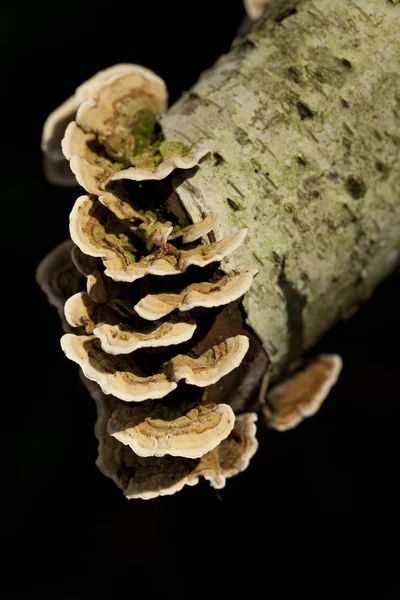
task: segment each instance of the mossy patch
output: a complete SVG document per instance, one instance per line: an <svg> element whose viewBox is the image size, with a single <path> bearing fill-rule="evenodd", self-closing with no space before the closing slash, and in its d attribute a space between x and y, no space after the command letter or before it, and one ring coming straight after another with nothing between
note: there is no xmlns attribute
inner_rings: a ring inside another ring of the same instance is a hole
<svg viewBox="0 0 400 600"><path fill-rule="evenodd" d="M190 148L181 142L173 141L157 141L156 143L148 147L138 156L131 157L130 161L133 166L151 170L154 169L164 161L173 156L185 156L190 152Z"/></svg>
<svg viewBox="0 0 400 600"><path fill-rule="evenodd" d="M173 142L168 141L164 141L159 146L158 150L163 160L168 158L173 155L184 156L190 152L190 148L184 144L180 142L172 141Z"/></svg>
<svg viewBox="0 0 400 600"><path fill-rule="evenodd" d="M161 141L161 131L156 131L157 127L157 119L155 114L149 110L141 110L136 114L133 126L131 130L131 134L134 140L134 148L133 155L135 156L139 155L151 146L153 146Z"/></svg>
<svg viewBox="0 0 400 600"><path fill-rule="evenodd" d="M92 150L96 155L96 163L111 174L133 166L144 169L153 170L160 164L172 156L185 156L190 152L190 148L181 142L175 141L165 141L156 113L148 105L127 103L126 105L119 106L113 132L101 141L97 140Z"/></svg>
<svg viewBox="0 0 400 600"><path fill-rule="evenodd" d="M111 228L108 223L104 225L99 221L92 226L91 233L93 240L101 247L110 249L110 248L122 257L124 261L128 264L133 262L137 262L136 249L133 245L130 238L129 232L124 224L110 216L110 221L114 222ZM106 230L113 231L110 233Z"/></svg>
<svg viewBox="0 0 400 600"><path fill-rule="evenodd" d="M130 166L132 157L140 156L150 148L155 148L162 142L162 134L158 122L156 113L150 108L145 106L135 107L130 106L133 112L129 114L126 107L118 116L113 133L106 138L104 142L104 149L106 156L112 163L113 168L117 171Z"/></svg>

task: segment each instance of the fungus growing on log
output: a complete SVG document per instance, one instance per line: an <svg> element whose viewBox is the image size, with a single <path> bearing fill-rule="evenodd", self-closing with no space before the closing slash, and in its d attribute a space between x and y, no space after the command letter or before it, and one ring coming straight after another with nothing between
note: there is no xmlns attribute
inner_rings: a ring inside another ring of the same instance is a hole
<svg viewBox="0 0 400 600"><path fill-rule="evenodd" d="M215 383L224 376L240 365L249 347L249 339L245 336L238 336L228 339L219 345L212 348L196 359L181 355L175 357L168 363L167 369L173 381L178 381L184 379L187 383L201 387L205 387Z"/></svg>
<svg viewBox="0 0 400 600"><path fill-rule="evenodd" d="M76 201L70 216L70 233L73 240L83 253L102 258L106 269L105 274L117 281L132 282L149 274L162 276L171 275L177 275L184 272L192 265L204 267L213 262L220 261L233 252L243 243L247 230L243 229L232 235L211 244L201 244L191 249L178 249L170 243L165 243L159 248L150 254L140 257L134 242L136 228L124 222L118 221L116 217L110 214L108 210L100 204L95 196L81 196ZM167 234L172 231L171 227Z"/></svg>
<svg viewBox="0 0 400 600"><path fill-rule="evenodd" d="M276 0L244 0L244 6L247 14L250 19L255 20L259 19L261 17L266 6L271 4Z"/></svg>
<svg viewBox="0 0 400 600"><path fill-rule="evenodd" d="M79 273L85 277L91 276L97 269L97 259L84 253L75 245L70 241L72 247L71 252L71 259L75 267Z"/></svg>
<svg viewBox="0 0 400 600"><path fill-rule="evenodd" d="M78 364L87 378L99 384L104 393L111 394L127 402L141 402L148 399L162 398L174 390L177 386L176 382L185 379L188 383L200 387L204 387L215 383L240 365L250 345L246 336L238 336L231 338L207 351L196 359L180 355L176 356L166 364L162 372L145 377L132 357L122 357L108 354L102 350L99 340L94 336L66 334L61 339L61 346L67 357Z"/></svg>
<svg viewBox="0 0 400 600"><path fill-rule="evenodd" d="M214 448L197 459L190 459L177 456L165 455L161 457L140 457L128 446L120 442L108 432L113 413L121 407L121 402L113 397L104 395L98 386L82 376L81 378L96 403L98 413L95 431L98 442L98 457L96 463L102 473L113 480L116 485L121 488L127 498L151 499L160 496L171 495L181 490L185 485L194 486L204 477L215 489L223 489L227 479L244 471L257 450L256 425L257 415L253 413L245 413L237 417L232 432Z"/></svg>
<svg viewBox="0 0 400 600"><path fill-rule="evenodd" d="M263 412L269 426L279 431L284 431L294 428L306 418L314 415L320 408L339 376L342 368L342 360L340 356L323 354L303 369L286 380L274 386L267 392L266 401Z"/></svg>
<svg viewBox="0 0 400 600"><path fill-rule="evenodd" d="M103 304L107 302L108 298L107 285L106 287L105 278L101 272L94 269L87 277L87 284L86 286L87 294L92 301L99 304Z"/></svg>
<svg viewBox="0 0 400 600"><path fill-rule="evenodd" d="M195 321L191 319L176 318L169 321L163 322L156 326L143 331L127 326L103 324L95 328L93 332L96 337L100 339L102 349L109 354L128 354L142 348L176 345L187 341L192 337L196 327Z"/></svg>
<svg viewBox="0 0 400 600"><path fill-rule="evenodd" d="M171 240L182 237L182 243L185 244L196 241L202 237L206 235L212 231L216 223L217 219L217 214L211 213L201 221L188 226L183 228L178 226L178 227L173 228L172 234L168 236L168 239Z"/></svg>
<svg viewBox="0 0 400 600"><path fill-rule="evenodd" d="M208 149L191 152L178 143L149 139L141 149L140 160L135 158L136 133L142 135L142 128L132 131L132 106L127 124L124 104L118 112L122 97L136 98L134 83L138 80L131 74L115 73L103 86L94 78L91 85L81 86L79 96L83 103L79 106L75 121L69 122L61 146L78 181L91 195L78 198L71 213L70 229L75 248L68 247L68 258L87 279L86 290L71 294L64 306L65 319L70 326L84 331L85 335L65 334L60 342L67 357L79 364L86 379L96 382L102 390L96 396L113 394L112 402L121 404L112 414L107 427L108 435L125 444L140 457L176 457L196 459L206 456L204 464L191 463L186 479L179 482L178 487L196 482L201 474L218 488L224 484L226 477L221 471L216 448L229 436L235 426L235 416L230 406L222 403L210 404L202 391L198 402L180 401L174 409L170 403L154 406L152 399L161 399L175 390L180 380L204 389L214 384L238 367L249 349L249 339L244 334L231 337L195 355L178 354L164 363L159 361L158 370L150 374L142 360L136 361L130 353L177 345L190 341L197 327L196 321L183 313L167 321L159 321L167 312L149 320L158 321L151 325L142 320L146 308L140 309L140 300L134 306L129 298L135 296L135 288L129 289L127 298L118 298L119 281L131 283L150 274L160 277L171 274L182 275L190 268L204 267L222 260L240 247L247 233L246 229L209 244L197 242L213 231L217 216L211 212L196 223L167 220L162 210L155 212L137 206L135 195L120 187L117 196L105 187L113 177L117 161L130 160L133 165L120 180L164 179L175 169L192 168L208 153ZM235 301L248 290L256 273L254 269L247 273L221 276L216 273L217 281L190 284L177 296L173 309L189 310L193 307L215 307ZM169 294L146 295L148 304L161 296L168 306ZM162 466L162 476L167 476L166 464L174 465L168 460L153 466ZM240 460L235 472L242 470L249 461L245 458ZM105 271L99 270L98 258L104 262ZM110 108L117 106L116 115ZM137 495L129 492L128 497Z"/></svg>
<svg viewBox="0 0 400 600"><path fill-rule="evenodd" d="M137 166L121 170L111 177L111 181L128 180L136 181L157 180L164 179L176 169L191 169L199 164L199 162L210 152L209 147L190 150L182 144L177 142L161 142L155 153L149 152L145 153L136 160Z"/></svg>
<svg viewBox="0 0 400 600"><path fill-rule="evenodd" d="M178 385L171 380L163 373L157 373L146 377L132 358L123 358L112 356L102 351L99 340L94 336L82 336L70 334L65 334L61 339L61 346L67 357L78 364L87 378L98 383L105 394L111 394L127 402L141 402L145 400L162 398L174 390Z"/></svg>
<svg viewBox="0 0 400 600"><path fill-rule="evenodd" d="M177 309L181 311L189 311L197 307L209 308L222 306L236 300L245 294L249 289L258 270L253 269L247 272L235 275L227 275L215 283L205 282L192 284L183 290L178 294L150 294L141 299L135 306L135 311L143 318L149 320L154 320L162 318Z"/></svg>
<svg viewBox="0 0 400 600"><path fill-rule="evenodd" d="M131 157L140 156L145 149L153 144L156 137L155 128L157 117L166 109L167 93L164 82L156 75L133 64L129 72L121 72L95 88L86 88L86 99L79 105L76 115L76 121L72 121L67 127L62 143L62 150L78 182L87 192L101 196L106 190L106 185L113 175L131 164Z"/></svg>
<svg viewBox="0 0 400 600"><path fill-rule="evenodd" d="M64 307L69 298L83 288L85 279L77 269L71 257L71 252L73 245L72 240L65 240L53 249L40 263L36 271L36 280L43 292L45 293L49 303L56 308L63 325L64 331L69 331L68 324L68 319L64 319Z"/></svg>
<svg viewBox="0 0 400 600"><path fill-rule="evenodd" d="M227 404L197 405L184 401L177 407L172 407L168 404L157 403L154 407L147 407L141 411L142 406L121 406L113 412L108 422L107 429L108 433L124 444L129 446L138 456L163 456L167 455L191 458L199 458L214 448L231 433L235 422L235 416L231 408Z"/></svg>
<svg viewBox="0 0 400 600"><path fill-rule="evenodd" d="M64 315L67 322L71 327L90 327L91 330L94 325L93 316L93 312L96 305L91 299L89 295L85 292L79 292L73 295L65 302L64 309Z"/></svg>
<svg viewBox="0 0 400 600"><path fill-rule="evenodd" d="M119 64L98 72L91 78L77 88L74 95L70 97L52 112L47 118L43 128L41 146L44 157L44 167L46 176L52 184L64 186L77 186L77 181L75 175L70 169L68 163L62 151L61 143L67 126L74 120L78 107L95 95L104 84L132 71L140 72L145 76L150 77L154 75L151 71L137 65L125 64Z"/></svg>
<svg viewBox="0 0 400 600"><path fill-rule="evenodd" d="M41 147L43 154L43 158L44 170L47 178L52 184L63 186L76 186L77 182L61 150L61 143L66 127L74 117L76 110L76 102L75 97L70 97L49 115L44 125L42 133Z"/></svg>
<svg viewBox="0 0 400 600"><path fill-rule="evenodd" d="M167 112L165 84L154 74L135 65L117 65L94 76L46 123L43 140L44 157L60 160L58 149L61 128L67 128L62 146L78 179L89 194L77 199L70 215L70 233L76 247L65 253L65 270L72 269L81 283L69 291L64 313L75 333L64 336L62 344L67 356L80 365L86 376L103 387L92 392L98 405L99 468L122 488L127 497L148 498L172 493L205 477L217 489L247 465L256 448L253 407L262 407L271 427L286 430L316 411L341 370L340 357L325 355L283 384L283 374L330 326L353 311L399 263L400 212L398 206L400 184L398 99L399 75L395 68L400 24L400 4L369 0L367 23L357 5L343 0L289 0L266 7L254 28L236 40L234 46ZM202 457L179 456L178 440L163 437L170 424L197 427L208 406L210 420L228 405L236 415L234 429L207 452L205 438L199 438ZM38 270L38 279L50 298L58 280L57 261ZM129 415L118 430L107 424L113 414L125 415L123 402L142 403L124 406ZM272 381L274 387L262 395L260 406L256 402L261 381ZM67 299L63 290L53 292L58 311ZM173 410L171 419L153 419L154 411ZM184 404L194 393L195 411L189 418ZM157 420L160 438L145 441ZM246 3L256 19L262 2ZM137 426L133 411L149 411ZM151 452L150 447L164 456L139 456L134 452ZM385 37L371 35L378 27L385 31ZM321 28L321 18L331 25Z"/></svg>

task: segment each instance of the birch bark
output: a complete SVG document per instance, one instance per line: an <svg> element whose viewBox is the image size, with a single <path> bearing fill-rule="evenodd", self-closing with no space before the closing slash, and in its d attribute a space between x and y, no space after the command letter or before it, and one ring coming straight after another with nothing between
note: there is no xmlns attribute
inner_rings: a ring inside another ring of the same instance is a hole
<svg viewBox="0 0 400 600"><path fill-rule="evenodd" d="M314 344L329 327L352 312L400 262L400 4L398 0L298 0L267 9L265 16L250 33L235 40L231 51L220 59L169 111L162 122L166 138L190 144L210 140L214 152L190 178L174 179L175 191L190 217L196 221L210 211L219 213L218 238L245 226L249 229L246 247L223 265L225 270L258 267L259 274L244 303L248 323L261 340L276 373L286 364Z"/></svg>

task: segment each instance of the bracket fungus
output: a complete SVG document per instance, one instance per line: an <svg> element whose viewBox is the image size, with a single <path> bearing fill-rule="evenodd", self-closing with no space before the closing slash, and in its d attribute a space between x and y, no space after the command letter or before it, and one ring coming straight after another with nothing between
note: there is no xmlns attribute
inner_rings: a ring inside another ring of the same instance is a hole
<svg viewBox="0 0 400 600"><path fill-rule="evenodd" d="M77 182L61 150L61 142L66 128L69 123L74 117L77 108L75 97L71 96L50 114L45 123L42 132L41 147L43 154L44 171L48 180L55 185L76 187Z"/></svg>
<svg viewBox="0 0 400 600"><path fill-rule="evenodd" d="M192 265L204 267L213 262L219 262L236 250L243 243L248 230L243 229L232 235L211 244L200 244L190 249L178 249L170 243L165 244L152 253L139 258L135 245L134 232L129 224L117 220L104 206L100 204L95 196L81 196L76 201L70 215L70 233L72 239L82 252L91 256L101 258L106 268L105 274L116 281L132 282L149 274L162 276L182 274Z"/></svg>
<svg viewBox="0 0 400 600"><path fill-rule="evenodd" d="M96 463L100 471L120 488L128 499L150 499L161 496L171 495L183 489L186 485L193 486L199 483L200 478L204 478L216 489L224 489L227 479L244 471L257 450L256 429L257 414L253 413L245 413L236 417L233 428L227 437L212 449L196 459L168 455L141 457L127 445L121 442L114 436L109 434L109 429L113 429L113 417L121 408L121 402L112 396L105 396L98 386L82 376L82 381L95 401L97 409L97 419L94 430L98 441L98 457Z"/></svg>
<svg viewBox="0 0 400 600"><path fill-rule="evenodd" d="M255 436L256 430L255 423L257 416L253 413L245 413L237 418L233 432L215 448L202 456L197 460L166 456L161 458L138 458L133 452L129 455L124 457L127 463L135 464L133 471L129 472L128 479L123 478L124 491L127 498L136 498L149 499L165 495L171 495L182 489L185 485L194 486L203 478L209 482L214 489L221 489L225 487L227 479L238 474L246 469L258 446ZM109 472L115 474L115 466L108 463ZM125 475L123 466L120 472Z"/></svg>
<svg viewBox="0 0 400 600"><path fill-rule="evenodd" d="M258 379L248 372L262 352L263 370L269 361L255 333L249 328L240 300L249 290L258 271L254 268L240 271L224 260L244 244L247 232L238 218L217 240L214 231L218 215L197 205L194 217L180 201L175 180L167 179L175 169L186 169L185 180L202 171L208 158L212 140L195 139L191 147L169 138L160 119L168 104L165 83L154 73L137 65L120 64L100 72L77 88L75 95L50 115L43 130L42 147L47 164L69 165L76 180L88 192L77 199L70 213L71 240L57 247L38 267L37 280L70 328L60 341L65 355L80 366L84 381L96 403L99 415L95 430L99 443L98 468L122 489L127 498L150 498L171 494L204 478L216 489L223 488L227 479L246 469L257 448L255 414L234 406L234 393L241 389L254 392ZM339 357L326 357L269 393L264 411L272 427L287 429L317 410L340 371ZM253 12L264 2L247 2ZM70 172L67 178L58 182L70 184Z"/></svg>
<svg viewBox="0 0 400 600"><path fill-rule="evenodd" d="M167 315L177 309L181 311L189 311L196 307L210 308L217 307L227 304L236 300L245 294L251 286L253 279L257 273L257 269L253 269L246 272L234 275L232 274L227 275L215 283L206 282L191 284L179 294L150 294L141 299L135 306L135 311L143 318L149 320L157 320Z"/></svg>
<svg viewBox="0 0 400 600"><path fill-rule="evenodd" d="M204 267L213 262L220 262L239 248L244 241L248 230L244 228L232 235L210 244L201 244L194 248L189 250L178 251L178 265L180 272L184 272L191 266Z"/></svg>
<svg viewBox="0 0 400 600"><path fill-rule="evenodd" d="M302 370L285 381L275 386L267 392L266 401L263 412L269 426L279 431L284 431L294 428L306 418L314 415L320 408L339 376L342 369L342 360L340 356L335 354L324 354L319 356L311 363Z"/></svg>
<svg viewBox="0 0 400 600"><path fill-rule="evenodd" d="M168 365L168 371L174 381L179 381L183 379L189 384L204 387L214 384L225 375L229 373L234 369L239 366L248 350L249 346L249 339L245 336L240 335L232 338L229 338L217 346L215 346L196 359L181 355L172 358Z"/></svg>
<svg viewBox="0 0 400 600"><path fill-rule="evenodd" d="M134 72L150 79L157 79L162 86L164 82L155 73L149 69L140 65L129 63L120 63L102 70L101 70L76 88L75 95L77 107L84 102L88 101L97 94L98 90L105 84L110 83L114 80L122 76Z"/></svg>
<svg viewBox="0 0 400 600"><path fill-rule="evenodd" d="M144 376L132 358L111 356L102 351L99 340L94 336L82 336L70 334L65 334L61 339L61 347L68 358L78 364L87 378L98 383L105 394L111 394L127 402L141 402L145 400L163 398L177 387L176 383L168 379L165 373L158 373L151 376Z"/></svg>
<svg viewBox="0 0 400 600"><path fill-rule="evenodd" d="M68 358L78 364L87 378L98 383L104 393L113 395L127 402L141 402L148 399L162 398L174 390L177 386L177 382L183 379L188 383L200 387L204 387L215 383L238 366L243 359L249 348L248 338L244 336L238 336L230 338L207 351L196 359L181 355L175 357L165 364L161 372L148 376L144 375L132 357L111 355L103 351L99 340L94 336L66 334L61 338L61 347Z"/></svg>
<svg viewBox="0 0 400 600"><path fill-rule="evenodd" d="M177 345L189 340L193 335L196 328L196 324L194 320L190 319L177 318L169 321L160 323L156 326L141 331L129 326L113 325L103 324L97 327L93 331L94 335L100 340L101 346L104 351L112 355L123 354L129 354L141 348L153 348L163 346Z"/></svg>
<svg viewBox="0 0 400 600"><path fill-rule="evenodd" d="M104 193L102 187L103 183L109 180L115 169L111 160L106 157L99 155L96 151L96 136L92 133L86 133L79 128L73 120L66 129L64 137L62 141L62 148L64 156L69 162L71 170L75 177L77 182L89 193L100 195Z"/></svg>
<svg viewBox="0 0 400 600"><path fill-rule="evenodd" d="M247 469L253 456L257 452L258 446L258 442L256 438L256 431L257 413L243 413L236 418L235 425L231 435L218 447L216 452L219 465L222 469L224 479L232 477Z"/></svg>
<svg viewBox="0 0 400 600"><path fill-rule="evenodd" d="M360 15L360 3L318 1L318 11L309 10L306 2L246 0L247 10L254 20L264 11L253 28L247 17L231 48L167 111L166 84L156 75L136 65L117 65L95 75L49 118L43 133L44 160L65 167L60 151L61 135L69 127L63 143L64 152L89 193L77 200L71 215L71 236L78 249L72 252L81 275L87 278L86 295L76 296L65 308L75 331L62 339L67 355L108 393L98 392L106 422L96 428L101 439L99 465L130 497L151 497L171 493L204 477L217 487L242 467L255 444L240 441L255 424L243 415L252 405L263 411L271 426L286 430L317 410L341 369L340 357L321 358L286 382L279 381L285 368L313 346L329 327L370 296L378 284L400 263L399 245L400 211L396 210L400 182L395 143L399 137L398 75L392 71L399 25L398 0L368 2L368 19ZM199 406L228 405L235 412L235 428L214 448L197 459L170 455L141 457L106 431L109 418L120 402L144 403L142 408L175 406L191 397ZM167 328L173 310L178 321L189 319L197 326L177 345L175 336L163 338L166 346L142 345ZM86 288L60 285L57 270L49 269L50 284L46 291L60 310L68 289L72 297ZM266 406L261 407L255 396L263 375L278 385L266 392ZM118 340L119 332L129 332L122 345ZM208 218L211 212L218 214L218 224ZM132 352L111 352L119 346ZM221 351L221 360L208 362ZM221 347L232 345L224 357ZM374 35L377 21L382 35ZM321 21L336 27L321 27ZM345 128L345 137L335 130ZM115 345L109 336L116 332Z"/></svg>
<svg viewBox="0 0 400 600"><path fill-rule="evenodd" d="M71 327L87 327L89 324L94 325L92 318L93 307L96 306L86 292L79 292L69 297L65 303L64 308L64 315L67 322Z"/></svg>
<svg viewBox="0 0 400 600"><path fill-rule="evenodd" d="M171 455L189 458L199 458L214 448L231 433L235 422L235 416L230 406L225 404L197 405L193 406L193 402L183 402L176 409L167 404L158 404L153 407L147 407L140 411L141 406L119 406L112 414L108 422L107 429L108 433L124 444L129 446L137 455L142 457Z"/></svg>
<svg viewBox="0 0 400 600"><path fill-rule="evenodd" d="M137 181L154 180L158 181L164 179L176 169L191 169L199 164L199 163L210 151L210 147L206 146L191 150L187 147L177 142L161 142L155 153L144 153L137 162L138 166L128 168L115 173L111 178L112 181L127 180Z"/></svg>
<svg viewBox="0 0 400 600"><path fill-rule="evenodd" d="M77 246L71 243L71 259L75 267L79 273L85 277L87 277L97 270L97 259L93 257L83 253Z"/></svg>
<svg viewBox="0 0 400 600"><path fill-rule="evenodd" d="M48 255L43 258L36 271L36 280L43 292L45 293L49 303L56 308L63 325L64 331L68 330L67 324L64 318L64 308L65 304L71 296L76 294L84 285L84 278L76 268L71 257L71 252L73 245L72 240L65 240L53 249Z"/></svg>
<svg viewBox="0 0 400 600"><path fill-rule="evenodd" d="M87 334L92 334L94 329L99 325L106 323L110 325L118 325L121 321L121 317L125 319L125 313L121 316L121 307L113 301L107 302L96 302L85 292L79 292L72 296L65 302L64 309L65 320L71 327L76 328L82 327Z"/></svg>
<svg viewBox="0 0 400 600"><path fill-rule="evenodd" d="M104 277L100 271L95 270L87 276L87 284L86 286L87 294L93 302L97 303L102 304L106 303L108 299L108 295L106 283Z"/></svg>
<svg viewBox="0 0 400 600"><path fill-rule="evenodd" d="M170 235L168 237L169 241L177 238L182 237L182 244L190 243L196 241L206 235L212 231L216 223L217 215L212 212L201 221L197 223L192 224L183 228L178 226L174 228Z"/></svg>
<svg viewBox="0 0 400 600"><path fill-rule="evenodd" d="M131 154L136 155L151 143L157 116L165 112L167 105L167 90L164 81L151 71L133 65L129 73L121 73L88 92L88 98L80 103L76 115L76 124L86 133L92 133L96 135L99 142L114 161L122 161L129 165L129 158Z"/></svg>
<svg viewBox="0 0 400 600"><path fill-rule="evenodd" d="M243 229L216 241L212 233L218 216L210 212L194 223L154 205L153 199L148 206L137 183L152 179L156 186L176 169L193 169L209 152L209 145L201 143L191 149L181 143L164 139L158 118L166 109L167 93L164 82L153 73L136 65L122 64L102 71L76 89L76 94L50 116L44 127L42 146L45 155L62 160L60 145L76 179L90 195L79 196L70 214L71 240L52 253L65 271L73 270L77 285L51 295L58 272L56 268L47 269L47 258L38 269L38 281L67 323L77 334L68 333L61 338L61 346L67 356L81 367L85 383L98 404L99 468L123 489L127 497L147 498L173 493L186 485L194 485L202 476L217 488L223 487L227 478L243 470L256 449L254 414L236 416L228 403L208 401L205 389L228 375L241 364L249 348L249 338L242 334L216 339L198 328L196 311L221 307L236 301L247 292L257 271L220 275L215 265L240 247L248 230ZM161 281L167 275L177 275L189 284L179 293L167 291ZM190 283L192 270L188 267L204 267L205 281ZM170 347L185 344L189 354L170 355ZM160 279L152 284L133 284L147 275ZM175 390L179 400L157 402ZM176 309L181 311L167 320L161 320ZM198 392L189 391L188 385L196 386Z"/></svg>
<svg viewBox="0 0 400 600"><path fill-rule="evenodd" d="M258 20L262 15L266 6L271 4L276 0L244 0L244 5L246 12L248 16L251 20Z"/></svg>
<svg viewBox="0 0 400 600"><path fill-rule="evenodd" d="M44 160L44 168L46 176L51 183L62 186L77 186L77 181L62 151L61 144L66 128L74 119L79 105L96 95L100 88L114 79L133 71L142 73L146 77L157 77L153 72L138 65L128 64L117 64L107 69L100 71L77 88L74 95L70 97L50 113L43 126L41 144Z"/></svg>
<svg viewBox="0 0 400 600"><path fill-rule="evenodd" d="M112 76L95 78L90 84L82 85L78 90L76 99L78 104L75 121L71 121L66 130L62 143L62 151L78 181L88 192L100 195L104 190L104 184L117 171L130 164L128 157L141 151L144 143L151 144L157 117L166 110L167 91L163 80L150 71L136 65L127 66L112 72Z"/></svg>
<svg viewBox="0 0 400 600"><path fill-rule="evenodd" d="M138 215L113 187L112 182L120 180L142 181L163 179L176 169L192 169L209 151L209 146L202 145L192 150L180 142L163 140L158 121L160 115L165 112L167 103L167 91L164 82L154 73L137 65L119 65L100 73L92 79L79 87L73 100L77 106L75 121L70 120L61 143L63 154L78 182L86 191L99 197L100 201L121 219L136 219Z"/></svg>

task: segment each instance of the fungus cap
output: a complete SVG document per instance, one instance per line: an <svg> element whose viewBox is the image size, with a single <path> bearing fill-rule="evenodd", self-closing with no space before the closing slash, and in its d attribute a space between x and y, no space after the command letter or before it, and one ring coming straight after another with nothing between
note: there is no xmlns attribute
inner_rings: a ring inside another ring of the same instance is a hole
<svg viewBox="0 0 400 600"><path fill-rule="evenodd" d="M196 307L201 307L210 308L225 305L236 300L246 293L251 286L253 279L257 273L257 269L252 269L246 272L234 275L230 274L223 277L222 279L215 283L206 282L191 284L179 294L149 294L140 300L135 306L135 311L143 318L149 320L155 320L163 317L177 309L184 311L188 311Z"/></svg>
<svg viewBox="0 0 400 600"><path fill-rule="evenodd" d="M342 368L342 360L340 356L335 354L322 354L306 367L267 392L266 397L267 402L263 411L269 426L279 431L284 431L294 428L306 418L315 414L320 408L339 376Z"/></svg>
<svg viewBox="0 0 400 600"><path fill-rule="evenodd" d="M183 402L177 409L173 409L167 404L158 403L152 410L143 412L139 415L137 411L142 406L121 406L113 412L107 426L108 433L124 444L129 446L137 455L142 457L171 455L189 458L198 458L215 448L220 442L228 436L234 427L235 416L231 408L225 404L198 405L194 406L192 402L187 402L188 406Z"/></svg>

